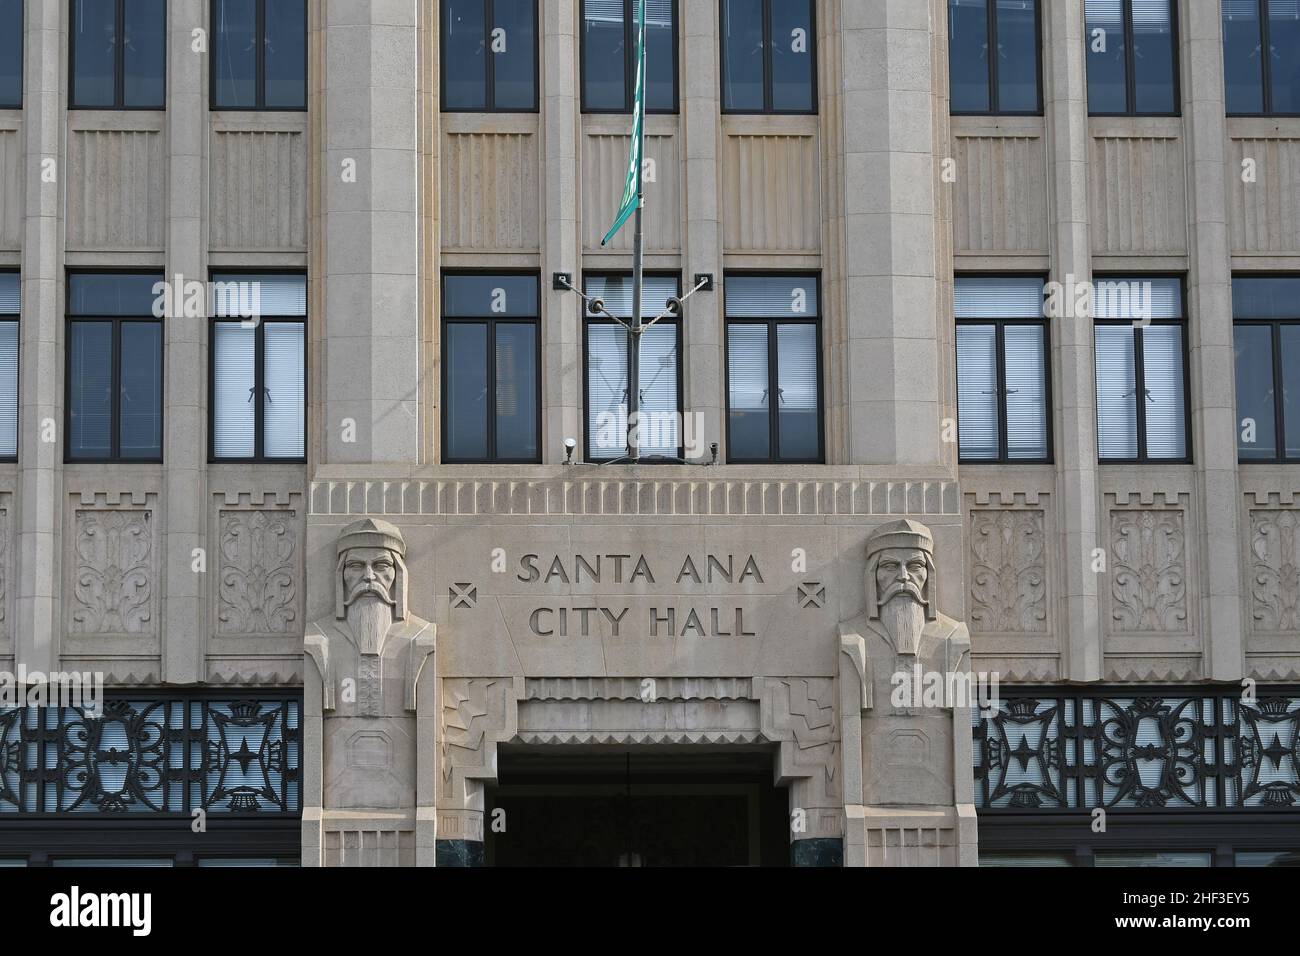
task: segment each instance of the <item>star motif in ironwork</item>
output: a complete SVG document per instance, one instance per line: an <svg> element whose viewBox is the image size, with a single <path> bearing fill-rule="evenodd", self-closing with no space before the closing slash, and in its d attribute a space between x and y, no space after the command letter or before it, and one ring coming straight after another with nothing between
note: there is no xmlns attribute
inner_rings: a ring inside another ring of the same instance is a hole
<svg viewBox="0 0 1300 956"><path fill-rule="evenodd" d="M242 740L240 749L230 754L230 759L239 763L243 774L247 774L249 766L253 761L257 760L257 754L249 749L247 737Z"/></svg>
<svg viewBox="0 0 1300 956"><path fill-rule="evenodd" d="M1284 746L1280 740L1280 736L1275 732L1274 739L1267 749L1263 750L1263 754L1273 762L1275 770L1280 768L1282 762L1286 757L1290 755L1290 751Z"/></svg>
<svg viewBox="0 0 1300 956"><path fill-rule="evenodd" d="M1027 737L1022 737L1018 746L1013 750L1009 752L1010 756L1018 760L1021 765L1022 772L1027 771L1030 760L1039 755L1039 751L1029 746L1027 741Z"/></svg>

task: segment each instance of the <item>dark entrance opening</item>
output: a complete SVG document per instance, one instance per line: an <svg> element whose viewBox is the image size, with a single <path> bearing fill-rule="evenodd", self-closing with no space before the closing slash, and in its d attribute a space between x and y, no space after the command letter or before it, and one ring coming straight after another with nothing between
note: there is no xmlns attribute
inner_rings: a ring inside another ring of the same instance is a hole
<svg viewBox="0 0 1300 956"><path fill-rule="evenodd" d="M488 788L485 827L487 864L495 866L632 866L661 867L720 866L788 866L790 850L788 790L773 785L773 754L769 751L688 751L671 748L500 748L498 784Z"/></svg>

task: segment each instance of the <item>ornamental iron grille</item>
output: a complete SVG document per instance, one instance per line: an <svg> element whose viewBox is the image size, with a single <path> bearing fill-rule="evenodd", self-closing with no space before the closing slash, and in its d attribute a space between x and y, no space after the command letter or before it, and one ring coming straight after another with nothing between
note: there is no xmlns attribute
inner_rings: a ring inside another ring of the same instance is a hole
<svg viewBox="0 0 1300 956"><path fill-rule="evenodd" d="M0 816L121 814L189 816L196 809L226 817L294 817L301 813L301 699L265 695L246 700L186 699L111 699L96 713L80 707L23 707L0 711Z"/></svg>
<svg viewBox="0 0 1300 956"><path fill-rule="evenodd" d="M975 709L973 738L976 805L982 812L1090 809L1097 807L1142 810L1296 810L1300 803L1300 696L1260 691L1255 699L1243 699L1240 687L1195 694L1138 696L1128 687L1123 691L1058 693L1003 692L999 708L985 716Z"/></svg>

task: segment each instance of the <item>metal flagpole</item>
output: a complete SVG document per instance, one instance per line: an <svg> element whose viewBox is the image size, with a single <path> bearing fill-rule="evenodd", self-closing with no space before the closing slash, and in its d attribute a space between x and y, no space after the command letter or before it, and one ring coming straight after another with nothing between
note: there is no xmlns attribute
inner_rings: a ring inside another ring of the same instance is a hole
<svg viewBox="0 0 1300 956"><path fill-rule="evenodd" d="M646 15L646 0L638 2L638 46L637 91L639 115L635 133L637 141L634 145L637 158L636 179L636 205L634 226L632 320L629 336L628 379L628 457L633 464L639 463L639 428L640 406L639 383L639 362L643 320L642 302L644 279L644 235L643 228L644 186L645 94L647 56L645 43Z"/></svg>

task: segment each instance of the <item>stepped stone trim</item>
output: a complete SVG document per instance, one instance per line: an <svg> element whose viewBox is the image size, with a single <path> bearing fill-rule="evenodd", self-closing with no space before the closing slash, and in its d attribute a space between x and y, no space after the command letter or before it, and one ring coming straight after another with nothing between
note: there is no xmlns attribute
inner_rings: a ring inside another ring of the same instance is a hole
<svg viewBox="0 0 1300 956"><path fill-rule="evenodd" d="M527 679L525 683L525 699L539 701L641 700L646 693L644 682L636 678L543 678ZM748 678L650 678L654 681L653 699L657 701L713 700L755 700L752 680Z"/></svg>

